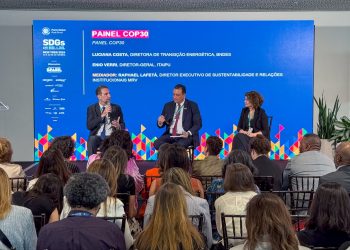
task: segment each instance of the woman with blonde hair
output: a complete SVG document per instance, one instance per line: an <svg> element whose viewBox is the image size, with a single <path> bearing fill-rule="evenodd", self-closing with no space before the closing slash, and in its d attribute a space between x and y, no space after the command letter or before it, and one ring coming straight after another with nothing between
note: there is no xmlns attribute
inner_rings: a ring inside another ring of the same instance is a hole
<svg viewBox="0 0 350 250"><path fill-rule="evenodd" d="M181 249L184 250L196 250L205 249L205 244L200 234L197 230L191 223L188 217L186 202L185 197L180 186L172 183L166 183L160 188L155 197L155 201L154 205L153 214L149 223L144 230L137 238L134 245L134 249L143 250L162 250L160 249L175 250Z"/></svg>
<svg viewBox="0 0 350 250"><path fill-rule="evenodd" d="M121 217L125 214L124 207L123 203L116 197L117 187L117 177L115 168L112 163L108 160L104 159L96 159L90 166L87 172L99 174L101 176L105 179L109 187L110 191L106 200L100 204L100 208L96 216L97 217ZM125 223L125 233L124 233L126 248L128 249L133 243L133 239L131 235L128 223ZM65 198L64 207L61 215L61 219L66 218L71 210ZM116 220L115 222L121 229L122 222L121 220Z"/></svg>
<svg viewBox="0 0 350 250"><path fill-rule="evenodd" d="M270 193L262 193L252 198L247 205L246 211L247 215L246 217L247 239L244 245L240 245L230 249L233 250L238 250L242 249L251 250L287 250L310 249L300 246L292 225L290 214L282 200L277 195Z"/></svg>
<svg viewBox="0 0 350 250"><path fill-rule="evenodd" d="M170 168L163 174L162 183L171 183L179 185L184 193L187 207L188 215L197 215L204 214L203 229L203 233L206 238L207 242L207 246L210 248L212 244L212 231L210 215L208 202L204 199L200 198L195 195L191 185L189 173L184 170L180 168ZM148 200L145 212L144 219L144 227L148 224L153 212L154 208L155 196L151 196Z"/></svg>
<svg viewBox="0 0 350 250"><path fill-rule="evenodd" d="M13 152L10 141L9 141L5 138L0 138L0 168L4 169L7 174L9 178L14 178L25 177L25 173L20 165L11 163L12 156Z"/></svg>
<svg viewBox="0 0 350 250"><path fill-rule="evenodd" d="M8 176L4 170L0 168L0 228L1 232L5 235L8 240L13 248L19 250L35 250L36 248L37 238L32 213L29 209L19 206L11 205L11 193L10 182ZM11 248L1 241L0 242L0 249L6 249Z"/></svg>

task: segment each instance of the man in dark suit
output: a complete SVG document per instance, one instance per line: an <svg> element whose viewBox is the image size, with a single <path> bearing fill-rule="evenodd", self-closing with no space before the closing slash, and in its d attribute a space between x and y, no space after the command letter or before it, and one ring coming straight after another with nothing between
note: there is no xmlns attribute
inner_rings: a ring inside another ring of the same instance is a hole
<svg viewBox="0 0 350 250"><path fill-rule="evenodd" d="M160 129L166 126L166 130L161 137L157 139L154 143L155 148L158 150L160 146L164 143L176 143L181 145L187 147L191 145L198 146L199 144L199 135L198 133L202 126L202 121L200 113L198 106L195 102L186 99L186 88L183 84L179 84L174 87L173 94L173 101L169 102L165 104L162 112L157 121L157 125Z"/></svg>
<svg viewBox="0 0 350 250"><path fill-rule="evenodd" d="M349 194L350 192L350 142L348 141L346 142L342 142L336 149L335 153L334 160L337 170L334 172L325 175L320 178L320 184L327 182L335 182L340 184L346 189Z"/></svg>
<svg viewBox="0 0 350 250"><path fill-rule="evenodd" d="M90 131L90 135L88 141L88 151L89 155L96 153L97 149L102 141L111 134L113 130L118 129L125 129L125 125L121 108L119 105L110 103L111 97L108 87L104 86L99 86L96 90L96 95L98 99L98 103L89 106L87 110L87 127Z"/></svg>

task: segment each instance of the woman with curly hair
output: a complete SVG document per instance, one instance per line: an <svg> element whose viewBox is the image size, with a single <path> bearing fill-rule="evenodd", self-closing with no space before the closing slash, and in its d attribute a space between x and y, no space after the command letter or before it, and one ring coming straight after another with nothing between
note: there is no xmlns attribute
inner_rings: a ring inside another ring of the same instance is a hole
<svg viewBox="0 0 350 250"><path fill-rule="evenodd" d="M265 136L266 138L270 138L270 133L268 125L268 119L264 109L260 108L263 103L263 98L258 92L254 91L250 91L245 94L244 102L245 106L242 110L237 128L238 133L235 137L232 145L232 149L241 149L250 152L250 148L249 143L251 138L255 137L260 134Z"/></svg>

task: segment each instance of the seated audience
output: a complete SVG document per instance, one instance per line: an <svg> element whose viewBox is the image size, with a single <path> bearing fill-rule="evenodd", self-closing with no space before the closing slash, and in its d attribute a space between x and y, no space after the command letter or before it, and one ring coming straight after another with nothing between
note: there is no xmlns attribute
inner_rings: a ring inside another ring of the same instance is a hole
<svg viewBox="0 0 350 250"><path fill-rule="evenodd" d="M246 219L247 239L245 243L232 248L229 250L241 250L245 249L254 250L261 250L265 249L272 250L298 250L310 249L299 245L298 240L293 229L290 214L282 200L277 196L271 193L262 193L254 197L248 202L246 210Z"/></svg>
<svg viewBox="0 0 350 250"><path fill-rule="evenodd" d="M323 176L320 179L320 185L321 183L330 182L335 182L340 184L345 188L348 193L350 193L350 143L348 140L347 142L343 142L336 148L335 153L334 160L336 168L337 168L336 171Z"/></svg>
<svg viewBox="0 0 350 250"><path fill-rule="evenodd" d="M0 168L4 169L7 174L9 178L14 178L25 177L25 173L20 165L11 163L12 156L13 152L11 145L11 143L5 138L0 138ZM23 184L20 183L12 183L16 185L14 185L13 189L15 189L15 187L18 184L19 188L23 188Z"/></svg>
<svg viewBox="0 0 350 250"><path fill-rule="evenodd" d="M226 170L226 167L231 164L238 163L240 163L248 167L253 175L256 174L257 171L253 163L250 155L246 151L240 150L232 150L229 154L224 161L222 171L222 178L220 178L213 180L210 186L208 187L207 192L212 193L223 193L224 191L224 185L223 187ZM260 192L257 186L256 189L259 193Z"/></svg>
<svg viewBox="0 0 350 250"><path fill-rule="evenodd" d="M106 152L102 158L111 161L116 171L117 187L116 191L117 195L121 193L125 194L128 193L129 195L129 200L124 197L120 197L120 199L126 207L126 213L130 219L137 215L137 201L135 191L135 184L134 180L131 176L124 173L127 165L128 160L126 152L120 147L115 145L110 147Z"/></svg>
<svg viewBox="0 0 350 250"><path fill-rule="evenodd" d="M108 138L104 140L101 146L99 153L91 155L88 160L87 167L96 159L103 158L104 153L106 152L108 148L115 145L119 146L126 151L128 158L127 166L125 170L125 174L127 174L133 177L135 181L136 193L137 194L143 189L144 185L144 181L142 176L140 173L132 152L133 144L129 132L124 130L114 130Z"/></svg>
<svg viewBox="0 0 350 250"><path fill-rule="evenodd" d="M231 164L226 167L226 172L224 182L224 189L226 193L222 196L216 199L215 203L216 221L216 226L218 231L221 236L223 235L221 220L221 213L239 215L245 215L246 205L252 197L254 197L257 193L255 192L256 188L254 184L253 176L251 172L248 167L244 165L239 163L234 163L236 164ZM239 222L237 219L237 223L233 224L232 221L227 223L226 227L229 234L233 232L233 225L235 227L236 232L239 232ZM229 240L230 244L236 245L242 241L239 240L235 240L237 241ZM245 228L243 228L243 235L247 234Z"/></svg>
<svg viewBox="0 0 350 250"><path fill-rule="evenodd" d="M305 230L298 233L299 240L302 245L317 247L335 247L337 248L346 241L350 241L350 200L347 191L339 184L332 182L320 184L314 196L310 211L310 216L306 224Z"/></svg>
<svg viewBox="0 0 350 250"><path fill-rule="evenodd" d="M91 173L95 173L101 175L106 181L109 187L110 191L106 200L102 202L99 210L96 216L99 217L121 217L125 214L124 207L123 203L117 198L115 198L117 193L117 173L115 168L109 160L105 159L98 159L93 162L90 166L87 172ZM126 247L128 250L133 243L133 239L131 235L128 223L126 223L125 226L125 232L124 234ZM62 219L67 217L71 209L68 204L66 199L64 199L64 207L60 217ZM122 220L116 220L115 222L120 229L122 225Z"/></svg>
<svg viewBox="0 0 350 250"><path fill-rule="evenodd" d="M327 156L320 152L321 146L321 141L319 137L315 134L306 134L300 142L300 149L299 147L300 154L291 159L288 163L284 171L283 176L283 189L286 190L290 187L289 178L291 176L322 176L335 171L335 166L333 161ZM311 190L313 186L307 186L307 182L305 182L303 187L298 189L307 190ZM296 190L296 183L292 183L292 190ZM317 189L318 183L314 183L316 184L315 190Z"/></svg>
<svg viewBox="0 0 350 250"><path fill-rule="evenodd" d="M107 183L100 175L91 173L77 173L70 178L64 188L64 194L71 209L68 217L57 222L48 224L43 227L39 233L37 250L41 250L48 249L52 250L71 249L88 249L111 250L109 249L125 250L125 240L121 231L117 225L108 221L95 217L100 208L100 204L106 200L110 191Z"/></svg>
<svg viewBox="0 0 350 250"><path fill-rule="evenodd" d="M11 205L11 190L9 178L4 170L0 167L0 229L6 237L10 243L13 248L11 249L22 250L35 250L36 248L37 238L32 214L30 210L26 208L14 205ZM10 249L10 247L4 245L0 240L0 249Z"/></svg>
<svg viewBox="0 0 350 250"><path fill-rule="evenodd" d="M271 143L267 138L262 135L257 135L256 137L252 138L250 142L251 154L253 161L254 166L257 168L257 172L256 176L272 176L274 179L274 183L273 190L281 190L282 184L282 171L278 164L273 161L269 159L268 155L271 149Z"/></svg>
<svg viewBox="0 0 350 250"><path fill-rule="evenodd" d="M187 250L200 250L205 248L205 244L200 233L197 230L192 224L188 217L188 213L184 194L178 185L170 183L166 183L160 188L155 197L153 212L148 224L135 241L134 249L143 250L163 249L172 250L176 250L180 249Z"/></svg>
<svg viewBox="0 0 350 250"><path fill-rule="evenodd" d="M170 168L175 167L183 168L186 172L190 172L191 164L190 160L187 153L186 149L180 145L176 144L172 144L160 155L158 161L161 175L165 172ZM191 183L194 193L199 195L199 197L204 198L204 192L202 184L199 180L195 178L191 178ZM159 188L161 186L162 182L161 178L156 178L152 183L150 188L149 197L155 194Z"/></svg>
<svg viewBox="0 0 350 250"><path fill-rule="evenodd" d="M52 142L50 146L50 148L54 149L58 150L57 149L61 151L65 159L65 163L68 169L71 173L79 173L80 171L77 165L71 162L70 161L71 156L72 157L74 153L75 145L73 139L69 136L59 136L61 137L56 137Z"/></svg>
<svg viewBox="0 0 350 250"><path fill-rule="evenodd" d="M162 180L163 184L167 183L171 183L179 185L184 193L187 206L187 210L189 215L197 215L204 214L203 229L203 233L206 238L207 242L207 246L210 248L212 244L212 233L211 220L209 210L209 206L207 201L199 197L195 196L190 182L190 175L184 170L180 168L169 168L164 174ZM146 209L144 217L144 228L148 225L153 213L154 206L155 196L151 196L148 200Z"/></svg>
<svg viewBox="0 0 350 250"><path fill-rule="evenodd" d="M193 175L198 176L206 176L204 175L212 176L216 176L221 174L222 172L223 161L219 158L219 155L223 147L223 142L219 137L215 136L210 136L206 141L206 146L204 149L204 151L206 155L205 159L196 161L193 162L193 172L192 170Z"/></svg>
<svg viewBox="0 0 350 250"><path fill-rule="evenodd" d="M40 176L37 181L29 191L25 192L15 192L12 196L12 204L25 207L31 210L33 215L39 216L37 215L45 214L45 224L54 222L59 220L59 214L62 210L63 196L63 185L61 181L55 174L49 173ZM41 227L41 220L35 218L35 226L38 234Z"/></svg>
<svg viewBox="0 0 350 250"><path fill-rule="evenodd" d="M36 182L40 176L41 176L48 173L52 173L59 177L59 178L62 182L64 185L66 183L71 173L67 170L62 153L58 150L52 149L47 149L43 154L40 159L37 169L36 174L36 178L30 181L28 185L27 190L30 190Z"/></svg>

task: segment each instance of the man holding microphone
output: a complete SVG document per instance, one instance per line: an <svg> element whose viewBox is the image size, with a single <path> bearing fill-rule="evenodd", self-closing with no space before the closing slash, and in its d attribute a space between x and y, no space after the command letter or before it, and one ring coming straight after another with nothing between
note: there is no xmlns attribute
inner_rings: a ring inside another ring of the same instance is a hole
<svg viewBox="0 0 350 250"><path fill-rule="evenodd" d="M90 131L88 142L88 154L90 155L95 154L102 141L111 134L113 130L118 129L125 129L125 125L121 108L119 105L110 103L111 97L110 92L107 86L99 86L96 90L96 95L98 99L98 103L90 105L87 110L87 127Z"/></svg>

